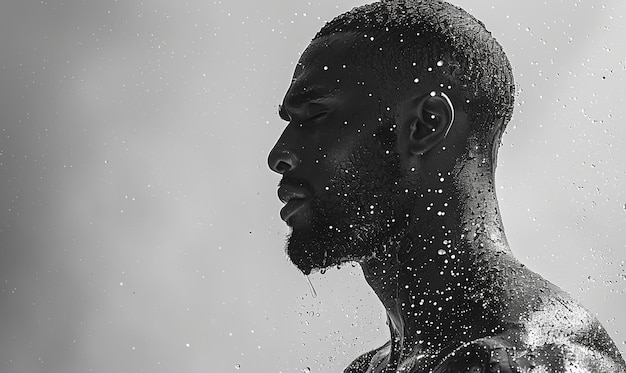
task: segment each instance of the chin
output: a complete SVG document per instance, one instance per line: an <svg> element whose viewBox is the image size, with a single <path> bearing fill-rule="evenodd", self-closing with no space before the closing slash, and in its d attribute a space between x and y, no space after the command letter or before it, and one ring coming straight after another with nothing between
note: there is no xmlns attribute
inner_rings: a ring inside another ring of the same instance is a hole
<svg viewBox="0 0 626 373"><path fill-rule="evenodd" d="M313 272L326 269L335 266L339 266L349 262L359 262L381 254L380 249L385 245L378 245L376 237L380 237L381 230L373 224L357 226L353 224L351 228L346 223L345 230L335 226L325 225L321 227L314 227L303 229L294 228L288 238L286 251L291 262L302 272L307 275Z"/></svg>

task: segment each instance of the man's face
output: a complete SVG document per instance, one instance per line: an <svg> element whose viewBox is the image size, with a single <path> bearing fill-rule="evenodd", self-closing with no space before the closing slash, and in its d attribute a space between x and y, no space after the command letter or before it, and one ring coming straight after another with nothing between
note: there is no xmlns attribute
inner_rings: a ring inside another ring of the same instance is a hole
<svg viewBox="0 0 626 373"><path fill-rule="evenodd" d="M287 202L280 215L292 228L287 247L288 256L297 267L305 273L350 261L358 261L380 253L401 227L406 226L410 194L400 172L399 158L395 146L395 134L392 113L380 105L378 87L371 71L349 62L347 57L354 40L342 34L314 41L304 53L294 73L294 77L281 106L280 116L289 123L269 155L270 168L283 175L279 190L279 199Z"/></svg>

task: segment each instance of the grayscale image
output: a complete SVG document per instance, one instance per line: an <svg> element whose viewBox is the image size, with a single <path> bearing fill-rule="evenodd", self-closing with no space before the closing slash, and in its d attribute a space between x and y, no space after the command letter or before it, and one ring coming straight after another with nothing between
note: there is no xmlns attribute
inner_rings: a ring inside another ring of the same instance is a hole
<svg viewBox="0 0 626 373"><path fill-rule="evenodd" d="M626 350L626 139L624 99L626 91L625 3L617 0L571 0L529 3L495 0L289 1L51 1L8 1L0 4L0 361L0 372L622 372Z"/></svg>

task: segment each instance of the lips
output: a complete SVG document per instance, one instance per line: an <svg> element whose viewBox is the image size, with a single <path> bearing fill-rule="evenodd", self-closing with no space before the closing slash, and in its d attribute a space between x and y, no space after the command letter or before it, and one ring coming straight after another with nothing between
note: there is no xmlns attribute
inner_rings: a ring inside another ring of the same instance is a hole
<svg viewBox="0 0 626 373"><path fill-rule="evenodd" d="M291 217L308 205L309 199L308 200L309 195L308 191L302 187L289 184L282 184L278 190L278 197L285 205L280 212L281 219L288 223Z"/></svg>

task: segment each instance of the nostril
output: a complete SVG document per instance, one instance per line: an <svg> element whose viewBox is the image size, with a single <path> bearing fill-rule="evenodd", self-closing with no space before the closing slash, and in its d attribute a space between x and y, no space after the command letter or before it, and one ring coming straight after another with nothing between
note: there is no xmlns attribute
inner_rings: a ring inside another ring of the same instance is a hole
<svg viewBox="0 0 626 373"><path fill-rule="evenodd" d="M290 170L292 167L290 164L284 161L280 160L275 166L275 170L279 173L284 173Z"/></svg>
<svg viewBox="0 0 626 373"><path fill-rule="evenodd" d="M297 156L293 152L284 150L282 151L271 151L269 158L269 165L272 170L278 173L283 174L294 169L298 166L299 160Z"/></svg>

